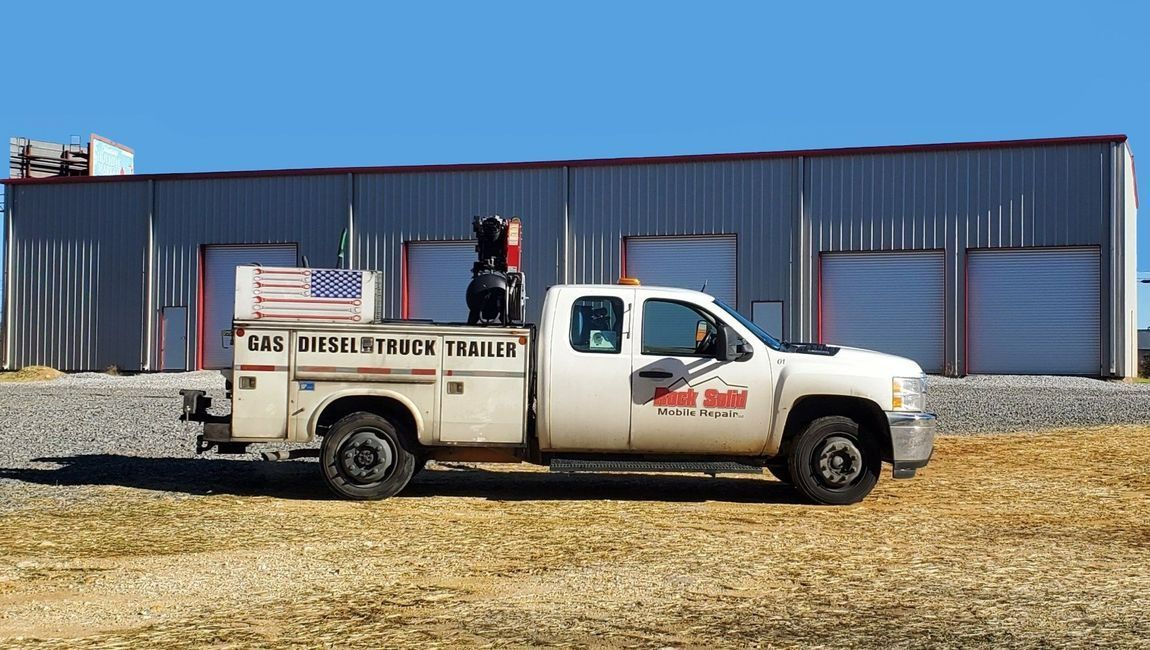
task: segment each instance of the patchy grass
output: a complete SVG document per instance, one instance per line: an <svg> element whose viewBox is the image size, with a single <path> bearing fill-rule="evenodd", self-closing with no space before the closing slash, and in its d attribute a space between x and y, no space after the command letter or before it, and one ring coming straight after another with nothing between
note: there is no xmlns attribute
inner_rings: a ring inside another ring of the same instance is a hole
<svg viewBox="0 0 1150 650"><path fill-rule="evenodd" d="M469 470L426 470L400 498L359 504L326 499L321 488L292 498L193 494L108 486L78 487L21 503L0 517L0 644L42 647L353 647L531 645L675 647L832 645L838 647L935 646L1140 646L1150 635L1150 519L1150 427L1112 427L1055 433L941 438L932 464L911 481L882 480L868 501L853 507L816 507L798 503L790 489L766 477L554 476L535 468L487 465ZM250 491L283 494L255 472ZM301 470L301 481L319 477Z"/></svg>
<svg viewBox="0 0 1150 650"><path fill-rule="evenodd" d="M44 381L56 379L66 374L51 367L41 366L27 366L19 370L8 372L0 372L0 382L21 382Z"/></svg>

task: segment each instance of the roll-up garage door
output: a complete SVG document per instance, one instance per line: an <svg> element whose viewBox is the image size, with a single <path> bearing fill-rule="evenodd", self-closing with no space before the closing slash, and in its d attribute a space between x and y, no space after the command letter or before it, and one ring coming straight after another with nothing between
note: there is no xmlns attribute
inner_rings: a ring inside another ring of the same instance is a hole
<svg viewBox="0 0 1150 650"><path fill-rule="evenodd" d="M466 300L466 290L471 278L472 265L476 262L475 241L450 241L446 242L407 242L407 292L408 318L433 320L439 322L466 322L468 315Z"/></svg>
<svg viewBox="0 0 1150 650"><path fill-rule="evenodd" d="M626 275L640 280L643 285L676 287L699 290L706 286L705 291L731 305L736 306L736 238L732 236L692 236L688 237L634 237L625 239L626 265Z"/></svg>
<svg viewBox="0 0 1150 650"><path fill-rule="evenodd" d="M944 361L944 281L945 275L944 256L941 251L874 253L825 253L821 259L821 315L822 339L825 343L876 350L910 358L917 362L928 373L942 372Z"/></svg>
<svg viewBox="0 0 1150 650"><path fill-rule="evenodd" d="M968 252L968 307L967 368L970 373L1096 375L1100 373L1100 254L1098 249L1000 250Z"/></svg>
<svg viewBox="0 0 1150 650"><path fill-rule="evenodd" d="M297 252L294 244L286 245L209 245L204 247L203 330L200 345L203 352L203 367L207 369L231 368L232 362L231 338L225 334L231 331L235 301L235 268L240 265L259 264L265 266L292 267L297 266Z"/></svg>

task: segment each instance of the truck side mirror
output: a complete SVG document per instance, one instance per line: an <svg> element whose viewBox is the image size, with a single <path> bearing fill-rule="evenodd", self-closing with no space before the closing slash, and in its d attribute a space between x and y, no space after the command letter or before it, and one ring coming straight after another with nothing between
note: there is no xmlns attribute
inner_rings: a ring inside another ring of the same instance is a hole
<svg viewBox="0 0 1150 650"><path fill-rule="evenodd" d="M730 326L722 325L718 327L717 338L717 346L716 357L718 361L728 362L732 361L739 362L749 360L753 355L753 348L737 333Z"/></svg>

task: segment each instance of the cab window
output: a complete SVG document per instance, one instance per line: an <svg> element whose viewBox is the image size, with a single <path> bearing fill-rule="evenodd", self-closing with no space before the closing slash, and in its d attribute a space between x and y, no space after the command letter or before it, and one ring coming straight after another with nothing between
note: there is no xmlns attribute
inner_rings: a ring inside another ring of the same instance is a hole
<svg viewBox="0 0 1150 650"><path fill-rule="evenodd" d="M620 341L622 333L623 301L619 298L612 297L588 296L577 299L572 305L570 329L570 344L576 351L590 353L617 354L620 350Z"/></svg>
<svg viewBox="0 0 1150 650"><path fill-rule="evenodd" d="M643 312L642 339L642 354L654 355L714 357L716 350L717 329L714 317L690 305L673 301L652 299L645 302Z"/></svg>

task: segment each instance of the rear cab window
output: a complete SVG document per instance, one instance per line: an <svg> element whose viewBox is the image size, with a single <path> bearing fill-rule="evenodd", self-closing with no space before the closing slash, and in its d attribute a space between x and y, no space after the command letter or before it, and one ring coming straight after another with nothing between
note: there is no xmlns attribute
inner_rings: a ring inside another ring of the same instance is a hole
<svg viewBox="0 0 1150 650"><path fill-rule="evenodd" d="M602 296L586 296L576 299L572 306L569 339L572 348L578 352L606 354L618 354L620 350L620 342L622 334L622 319L624 311L622 298Z"/></svg>

